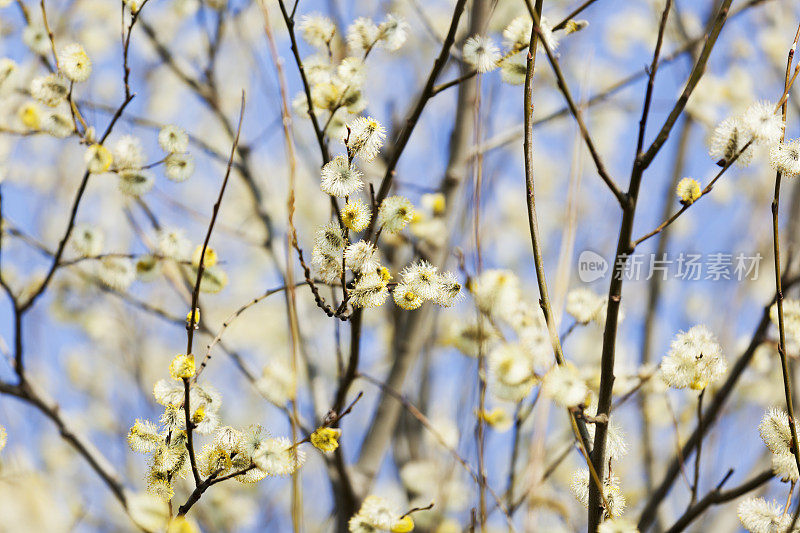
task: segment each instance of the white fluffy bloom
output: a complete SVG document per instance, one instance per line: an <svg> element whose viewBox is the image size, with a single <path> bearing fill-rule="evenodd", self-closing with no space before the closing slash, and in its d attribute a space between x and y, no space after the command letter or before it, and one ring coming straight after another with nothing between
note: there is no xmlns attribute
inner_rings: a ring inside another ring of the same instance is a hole
<svg viewBox="0 0 800 533"><path fill-rule="evenodd" d="M337 68L337 75L348 87L357 88L362 86L366 78L366 72L364 63L360 58L354 57L344 58Z"/></svg>
<svg viewBox="0 0 800 533"><path fill-rule="evenodd" d="M370 495L365 498L359 511L349 521L348 525L350 533L357 533L377 531L390 531L395 526L399 519L400 514L392 504L383 498L374 495Z"/></svg>
<svg viewBox="0 0 800 533"><path fill-rule="evenodd" d="M384 48L390 51L397 51L405 42L408 36L409 24L402 18L389 13L385 21L378 26L379 38Z"/></svg>
<svg viewBox="0 0 800 533"><path fill-rule="evenodd" d="M158 142L163 151L168 153L185 152L188 148L189 137L182 128L174 125L166 125L159 131L158 138Z"/></svg>
<svg viewBox="0 0 800 533"><path fill-rule="evenodd" d="M742 123L746 131L754 138L757 143L769 144L778 142L783 132L784 125L781 116L775 112L775 106L769 102L761 101L750 105L745 111L742 116Z"/></svg>
<svg viewBox="0 0 800 533"><path fill-rule="evenodd" d="M507 318L518 308L521 292L519 278L510 270L489 269L473 280L471 288L474 300L479 310L489 315Z"/></svg>
<svg viewBox="0 0 800 533"><path fill-rule="evenodd" d="M386 130L378 121L371 117L358 116L349 125L349 137L347 145L352 155L367 161L373 160L378 153L384 142L386 135Z"/></svg>
<svg viewBox="0 0 800 533"><path fill-rule="evenodd" d="M571 291L567 294L566 307L566 312L572 316L579 324L587 324L596 318L604 306L606 299L587 288L579 288Z"/></svg>
<svg viewBox="0 0 800 533"><path fill-rule="evenodd" d="M171 379L161 379L154 384L153 391L153 395L156 402L163 406L180 406L184 399L184 388L182 382Z"/></svg>
<svg viewBox="0 0 800 533"><path fill-rule="evenodd" d="M30 86L31 96L38 101L50 107L56 107L66 99L69 92L69 87L67 81L61 76L57 74L49 74L49 75L37 77L32 80Z"/></svg>
<svg viewBox="0 0 800 533"><path fill-rule="evenodd" d="M462 290L462 285L451 272L444 272L439 275L439 281L435 298L434 299L437 304L443 307L450 307L464 298Z"/></svg>
<svg viewBox="0 0 800 533"><path fill-rule="evenodd" d="M605 452L606 460L619 461L622 457L626 455L628 451L628 447L625 436L620 426L616 424L613 420L609 420L607 431L607 440ZM587 424L587 431L591 441L595 440L594 439L596 424ZM594 407L593 412L596 412L596 407Z"/></svg>
<svg viewBox="0 0 800 533"><path fill-rule="evenodd" d="M377 223L385 231L391 233L395 233L400 231L412 220L414 213L413 205L407 198L400 196L389 196L382 201L379 209Z"/></svg>
<svg viewBox="0 0 800 533"><path fill-rule="evenodd" d="M74 82L85 82L89 77L92 70L92 62L81 45L76 43L72 43L64 47L60 52L58 56L60 69L67 78Z"/></svg>
<svg viewBox="0 0 800 533"><path fill-rule="evenodd" d="M104 240L104 236L101 230L85 224L80 224L73 230L71 243L76 252L85 257L91 257L99 255L102 251Z"/></svg>
<svg viewBox="0 0 800 533"><path fill-rule="evenodd" d="M619 487L619 480L616 475L611 474L603 480L605 498L610 508L605 511L611 517L616 517L620 516L626 505L626 500ZM581 468L574 472L572 478L570 485L570 489L573 494L584 506L588 506L589 494L589 484L594 482L590 477L590 473L588 469Z"/></svg>
<svg viewBox="0 0 800 533"><path fill-rule="evenodd" d="M451 345L464 354L470 357L478 357L478 355L487 353L491 342L497 338L497 334L487 320L483 319L479 322L475 321L468 322L464 321L454 321L449 324L448 329L444 336L443 341L447 344Z"/></svg>
<svg viewBox="0 0 800 533"><path fill-rule="evenodd" d="M331 82L333 77L333 69L327 54L314 54L303 59L303 64L307 79L313 85ZM305 93L301 91L300 95L305 99Z"/></svg>
<svg viewBox="0 0 800 533"><path fill-rule="evenodd" d="M800 352L800 300L792 299L784 299L783 304L784 327L786 338L786 349L789 354L793 356ZM770 317L771 321L777 328L779 325L777 303L773 303L770 309Z"/></svg>
<svg viewBox="0 0 800 533"><path fill-rule="evenodd" d="M122 170L119 174L118 186L122 193L132 196L140 196L150 191L154 184L154 179L152 174L146 171L138 170Z"/></svg>
<svg viewBox="0 0 800 533"><path fill-rule="evenodd" d="M527 397L537 380L534 369L533 359L520 343L501 343L488 354L488 366L490 378L490 391L499 399L512 402L517 402Z"/></svg>
<svg viewBox="0 0 800 533"><path fill-rule="evenodd" d="M783 479L796 481L798 477L798 472L792 448L792 439L787 412L778 408L770 408L764 415L758 427L762 439L767 447L773 453L773 471Z"/></svg>
<svg viewBox="0 0 800 533"><path fill-rule="evenodd" d="M371 19L364 17L359 17L348 27L346 39L351 53L362 53L374 46L379 37L379 31L378 27Z"/></svg>
<svg viewBox="0 0 800 533"><path fill-rule="evenodd" d="M513 317L512 326L517 334L519 340L531 355L534 365L538 369L546 369L550 367L553 360L552 342L541 309L521 301Z"/></svg>
<svg viewBox="0 0 800 533"><path fill-rule="evenodd" d="M735 117L722 121L715 129L709 139L709 153L711 157L717 160L722 164L733 159L738 154L740 154L734 163L740 167L744 167L748 165L752 159L754 153L752 143L748 146L753 137L748 132L744 126L741 118Z"/></svg>
<svg viewBox="0 0 800 533"><path fill-rule="evenodd" d="M183 229L162 229L158 235L158 249L161 254L166 257L177 260L183 260L187 259L190 253L191 244L185 236Z"/></svg>
<svg viewBox="0 0 800 533"><path fill-rule="evenodd" d="M261 441L252 458L256 466L270 476L278 477L282 477L290 475L296 471L303 463L305 459L305 454L300 450L293 446L290 440L284 437L277 438L268 438Z"/></svg>
<svg viewBox="0 0 800 533"><path fill-rule="evenodd" d="M225 426L218 428L214 437L214 444L229 451L238 451L241 445L244 436L242 432L230 426Z"/></svg>
<svg viewBox="0 0 800 533"><path fill-rule="evenodd" d="M158 430L158 427L153 423L147 420L141 420L137 419L135 423L130 429L127 438L129 446L132 450L138 453L148 453L156 450L163 443L164 439Z"/></svg>
<svg viewBox="0 0 800 533"><path fill-rule="evenodd" d="M341 253L337 256L326 252L318 247L314 247L312 254L312 263L320 279L325 283L332 284L340 281L343 271L343 263Z"/></svg>
<svg viewBox="0 0 800 533"><path fill-rule="evenodd" d="M501 58L501 54L499 49L489 37L476 35L467 39L463 47L463 56L465 61L471 65L480 73L484 73L496 69Z"/></svg>
<svg viewBox="0 0 800 533"><path fill-rule="evenodd" d="M386 300L388 296L388 291L386 282L377 272L372 272L360 276L353 287L350 292L350 297L351 301L354 306L364 308L377 307L383 304Z"/></svg>
<svg viewBox="0 0 800 533"><path fill-rule="evenodd" d="M423 300L431 300L436 299L439 291L440 281L440 276L436 267L424 260L420 260L405 267L401 273L403 283L407 286Z"/></svg>
<svg viewBox="0 0 800 533"><path fill-rule="evenodd" d="M312 13L301 18L298 28L302 33L303 38L311 45L320 48L326 47L331 41L336 31L336 27L332 20L317 13Z"/></svg>
<svg viewBox="0 0 800 533"><path fill-rule="evenodd" d="M375 246L371 242L360 240L357 242L349 245L345 250L344 255L346 266L356 273L362 274L370 272L375 272L380 266Z"/></svg>
<svg viewBox="0 0 800 533"><path fill-rule="evenodd" d="M65 138L72 134L74 130L74 124L70 116L66 114L58 112L52 112L47 114L41 124L41 129L50 135L57 138Z"/></svg>
<svg viewBox="0 0 800 533"><path fill-rule="evenodd" d="M528 15L520 15L512 20L503 32L503 44L508 48L514 50L521 50L527 48L530 43L530 38L532 31L533 23L531 19Z"/></svg>
<svg viewBox="0 0 800 533"><path fill-rule="evenodd" d="M668 353L661 362L661 371L663 379L669 386L679 389L689 387L696 390L701 390L720 379L725 373L727 369L727 362L722 353L722 349L711 332L703 325L698 325L685 332L680 332L672 342Z"/></svg>
<svg viewBox="0 0 800 533"><path fill-rule="evenodd" d="M771 147L770 152L770 162L772 167L787 177L795 177L800 175L800 139L796 139L789 142L776 144Z"/></svg>
<svg viewBox="0 0 800 533"><path fill-rule="evenodd" d="M256 382L256 386L261 394L265 396L271 402L279 406L284 406L288 401L294 397L296 388L296 379L295 374L287 360L279 357L272 357L268 363L264 365L261 376Z"/></svg>
<svg viewBox="0 0 800 533"><path fill-rule="evenodd" d="M140 140L134 136L126 135L119 139L115 144L112 150L115 166L118 170L129 169L139 169L143 166L145 159L144 151Z"/></svg>
<svg viewBox="0 0 800 533"><path fill-rule="evenodd" d="M311 88L311 98L313 106L320 110L324 110L333 111L341 106L344 98L344 92L346 87L339 79L331 79L330 81L319 83L315 85Z"/></svg>
<svg viewBox="0 0 800 533"><path fill-rule="evenodd" d="M795 456L791 453L772 454L772 472L783 481L789 481L796 482L798 479L798 472Z"/></svg>
<svg viewBox="0 0 800 533"><path fill-rule="evenodd" d="M338 224L332 221L318 228L315 234L314 247L322 253L330 255L341 255L347 243L344 233Z"/></svg>
<svg viewBox="0 0 800 533"><path fill-rule="evenodd" d="M19 69L17 63L13 60L9 58L0 58L0 88L6 86L10 86L13 82Z"/></svg>
<svg viewBox="0 0 800 533"><path fill-rule="evenodd" d="M520 85L524 84L527 74L527 52L521 51L505 57L500 61L501 75L502 81L511 85Z"/></svg>
<svg viewBox="0 0 800 533"><path fill-rule="evenodd" d="M751 497L744 500L737 506L737 513L740 520L745 529L752 533L773 533L786 531L789 527L791 523L791 514L784 515L783 510L781 505L773 500L769 502L762 498Z"/></svg>
<svg viewBox="0 0 800 533"><path fill-rule="evenodd" d="M187 153L170 153L165 159L165 174L168 179L177 182L181 182L187 180L192 174L194 170L194 160L191 154Z"/></svg>
<svg viewBox="0 0 800 533"><path fill-rule="evenodd" d="M51 49L50 41L47 33L44 27L30 25L32 26L26 26L22 34L22 40L34 53L41 55L47 55Z"/></svg>
<svg viewBox="0 0 800 533"><path fill-rule="evenodd" d="M129 259L121 257L115 257L107 257L101 260L98 274L102 282L109 287L116 290L124 291L132 284L135 279L135 270L133 264Z"/></svg>
<svg viewBox="0 0 800 533"><path fill-rule="evenodd" d="M589 390L585 382L580 376L576 368L570 362L563 365L556 365L551 368L543 378L542 387L542 393L549 397L558 404L567 407L575 407L585 402L588 396Z"/></svg>
<svg viewBox="0 0 800 533"><path fill-rule="evenodd" d="M552 29L552 27L547 17L543 16L540 19L540 28L542 36L544 42L550 50L554 52L558 47L559 43Z"/></svg>
<svg viewBox="0 0 800 533"><path fill-rule="evenodd" d="M164 529L169 521L170 517L170 512L167 501L153 494L145 493L134 493L127 496L127 510L133 522L142 529L146 531L154 531Z"/></svg>
<svg viewBox="0 0 800 533"><path fill-rule="evenodd" d="M321 188L323 192L335 197L343 197L348 196L360 190L363 186L362 175L360 171L350 164L346 156L340 155L324 165L321 171Z"/></svg>

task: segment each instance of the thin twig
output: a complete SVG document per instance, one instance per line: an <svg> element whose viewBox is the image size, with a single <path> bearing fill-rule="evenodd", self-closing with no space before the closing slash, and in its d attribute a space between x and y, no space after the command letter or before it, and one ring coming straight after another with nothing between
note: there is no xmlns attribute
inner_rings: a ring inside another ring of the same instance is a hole
<svg viewBox="0 0 800 533"><path fill-rule="evenodd" d="M200 254L195 284L192 293L190 312L193 313L197 307L202 277L204 270L205 255L218 214L231 171L239 140L245 107L245 95L243 90L241 100L241 105L237 130L231 151L229 160L216 202L213 207L212 214ZM187 446L192 473L197 488L201 483L193 443L193 429L194 425L191 419L190 396L190 378L183 378L184 392L184 408L187 442ZM186 355L192 354L192 350L194 330L194 320L189 320L186 325L187 337Z"/></svg>

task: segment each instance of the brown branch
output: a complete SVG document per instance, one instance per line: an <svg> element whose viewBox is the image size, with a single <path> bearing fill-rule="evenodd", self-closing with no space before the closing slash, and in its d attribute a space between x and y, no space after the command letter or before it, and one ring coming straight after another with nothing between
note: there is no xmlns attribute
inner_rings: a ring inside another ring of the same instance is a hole
<svg viewBox="0 0 800 533"><path fill-rule="evenodd" d="M779 227L779 207L782 172L778 170L775 178L774 195L771 207L772 218L774 267L776 291L776 301L778 320L779 341L778 350L780 358L787 415L791 438L791 447L795 459L795 463L800 473L800 446L799 446L793 406L791 382L793 378L790 371L786 347L785 323L783 301L784 297L782 287L780 242ZM788 53L784 89L784 95L788 94L790 87L797 75L797 70L795 70L795 78L789 79L794 55L800 34L800 27L799 25L792 45ZM787 117L787 105L784 97L782 98L781 109L784 131ZM780 142L784 142L785 130L781 135ZM793 523L789 529L795 528ZM792 522L796 522L795 516Z"/></svg>
<svg viewBox="0 0 800 533"><path fill-rule="evenodd" d="M539 302L544 317L557 365L564 365L565 361L557 329L556 321L552 311L543 263L543 256L539 234L534 190L533 147L533 130L532 126L533 108L533 80L537 43L541 38L540 32L535 25L531 33L524 90L524 105L523 109L525 126L524 149L526 199L528 222L536 275L539 292ZM591 451L587 429L583 420L578 420L570 410L569 414L576 430L576 438L581 441L582 447L587 453ZM537 0L533 11L537 24L542 7L542 0ZM546 43L541 42L547 51ZM587 461L591 470L591 464Z"/></svg>
<svg viewBox="0 0 800 533"><path fill-rule="evenodd" d="M735 386L750 363L757 349L765 339L770 323L770 308L777 298L773 297L763 308L759 322L754 331L748 346L742 353L731 368L725 381L716 391L704 413L702 421L702 432L699 425L686 441L682 448L678 451L666 469L662 481L649 496L643 508L638 523L639 530L643 531L649 528L655 520L658 508L670 491L682 468L684 459L693 452L704 433L708 431L717 421L719 414L732 393ZM798 277L788 278L785 273L782 285L786 289L793 286L800 281Z"/></svg>
<svg viewBox="0 0 800 533"><path fill-rule="evenodd" d="M386 169L375 199L377 205L380 206L384 198L388 195L398 162L427 103L433 96L434 85L450 54L450 49L454 42L459 22L467 0L457 0L453 13L448 33L443 43L439 54L435 60L424 87L415 105L407 117L397 139L392 143L393 149L387 162ZM365 235L367 239L372 236L377 217L373 215Z"/></svg>
<svg viewBox="0 0 800 533"><path fill-rule="evenodd" d="M722 504L740 497L760 487L774 478L774 474L770 468L755 476L741 485L732 489L726 491L722 491L720 486L711 491L697 503L691 505L686 511L671 527L666 530L666 533L678 533L688 527L692 522L709 508L714 505Z"/></svg>
<svg viewBox="0 0 800 533"><path fill-rule="evenodd" d="M381 381L363 373L357 373L359 377L378 387L385 393L392 397L404 407L435 439L442 447L450 453L453 457L467 472L476 484L486 483L461 455L455 449L448 445L444 438L437 430L432 422L415 406L403 395L397 391L391 388ZM495 505L499 508L506 518L510 531L514 530L508 510L500 498L491 487L487 485L487 489L494 500Z"/></svg>
<svg viewBox="0 0 800 533"><path fill-rule="evenodd" d="M26 379L19 384L15 385L0 382L0 393L13 396L35 407L54 423L63 439L73 447L87 462L92 469L96 472L123 507L128 508L124 486L113 466L93 444L85 437L69 426L62 416L58 405L52 401L44 399Z"/></svg>
<svg viewBox="0 0 800 533"><path fill-rule="evenodd" d="M242 95L238 126L231 151L230 157L218 196L217 200L212 209L212 215L202 247L197 268L197 274L191 300L190 313L194 313L197 306L204 267L204 258L219 211L221 203L229 178L241 131L245 107L245 95L243 90ZM184 409L188 450L192 472L196 487L201 484L193 443L193 423L191 419L190 398L190 378L183 378L184 390ZM186 355L192 354L192 349L194 330L194 320L186 322L187 340Z"/></svg>
<svg viewBox="0 0 800 533"><path fill-rule="evenodd" d="M300 75L308 106L308 112L322 157L322 166L330 160L329 152L325 138L325 134L323 130L320 126L319 121L314 110L311 93L311 87L306 75L304 66L299 53L296 36L294 29L295 23L294 16L297 2L292 10L291 14L287 11L284 0L278 0L279 7L289 34L292 53Z"/></svg>
<svg viewBox="0 0 800 533"><path fill-rule="evenodd" d="M539 35L539 39L554 73L556 77L557 85L565 100L569 110L579 128L580 133L589 151L598 174L614 195L621 206L625 205L626 200L625 196L620 190L608 173L583 119L580 109L576 106L561 69L558 61L546 41L542 38L540 24L540 17L530 5L530 0L527 0L530 12L534 20L534 29Z"/></svg>
<svg viewBox="0 0 800 533"><path fill-rule="evenodd" d="M660 233L673 223L685 212L701 198L712 191L715 184L722 176L751 145L753 141L749 140L730 160L725 162L723 167L702 191L700 195L691 203L684 203L682 207L653 230L632 242L632 247L635 248L643 242Z"/></svg>
<svg viewBox="0 0 800 533"><path fill-rule="evenodd" d="M641 154L637 153L637 160L640 167L646 169L666 142L674 125L683 111L690 97L705 71L705 68L713 48L727 18L732 0L723 0L718 11L717 16L707 37L703 47L681 94L656 137L645 153Z"/></svg>
<svg viewBox="0 0 800 533"><path fill-rule="evenodd" d="M608 300L602 346L600 383L598 398L597 416L609 416L612 405L616 340L622 291L624 265L632 249L630 241L635 215L640 185L644 168L640 163L640 153L650 106L655 77L668 17L672 1L666 0L662 14L650 69L647 89L645 94L636 155L625 200L622 204L623 210L614 262L612 278L609 287ZM601 482L604 480L606 463L605 456L608 423L597 423L596 427L592 452L592 461L599 474ZM600 504L603 492L601 487L590 484L588 506L588 530L593 533L600 523L604 511Z"/></svg>

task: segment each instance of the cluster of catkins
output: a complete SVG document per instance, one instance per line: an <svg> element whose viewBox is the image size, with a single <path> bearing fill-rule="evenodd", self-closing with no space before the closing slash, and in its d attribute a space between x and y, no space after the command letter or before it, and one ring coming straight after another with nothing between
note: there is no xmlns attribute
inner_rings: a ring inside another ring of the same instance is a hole
<svg viewBox="0 0 800 533"><path fill-rule="evenodd" d="M152 252L135 257L124 254L103 253L105 238L102 229L90 224L77 224L72 234L71 246L80 257L97 259L96 275L103 284L116 291L126 291L134 281L151 282L157 279L170 264L186 270L187 275L196 279L203 247L199 244L191 252L191 243L185 236L183 230L164 228L156 233L156 244ZM204 267L199 291L209 293L218 293L228 284L228 275L218 264L218 256L213 248L207 246L203 259Z"/></svg>
<svg viewBox="0 0 800 533"><path fill-rule="evenodd" d="M784 176L792 178L800 175L800 138L783 142L784 128L782 117L779 113L780 106L764 101L752 103L743 113L726 119L717 126L709 137L709 154L718 161L718 165L725 167L734 164L743 168L750 164L759 146L768 148L770 165ZM691 204L704 194L699 184L694 178L685 177L678 182L675 193L684 205Z"/></svg>
<svg viewBox="0 0 800 533"><path fill-rule="evenodd" d="M66 138L76 134L82 143L88 145L85 155L87 171L94 174L113 172L119 177L119 188L123 193L134 196L142 195L152 188L154 181L152 174L148 170L158 164L164 164L166 178L179 182L190 177L194 169L193 157L188 152L188 135L176 126L165 126L159 133L158 142L167 155L156 163L147 165L140 140L130 135L120 138L110 151L97 136L95 128L87 124L74 98L75 84L86 82L92 73L92 61L79 43L71 43L61 48L54 56L55 62L54 71L31 79L26 91L32 98L20 106L17 113L17 118L24 129L30 132L42 132L57 138ZM49 34L43 29L30 26L24 31L24 40L31 50L41 56L46 64L53 46ZM16 62L9 58L1 58L0 63L0 88L18 86L24 75Z"/></svg>
<svg viewBox="0 0 800 533"><path fill-rule="evenodd" d="M461 285L452 273L442 272L425 260L414 262L402 270L399 282L391 283L392 276L388 269L381 265L376 244L367 238L351 241L349 235L368 230L374 215L372 208L360 199L352 197L363 188L362 174L355 164L356 160L373 161L385 140L385 129L374 118L358 116L348 125L343 140L346 154L336 156L321 169L321 189L327 194L345 201L339 212L339 221L332 221L318 228L315 237L312 262L320 279L327 284L343 283L349 288L348 299L353 306L362 308L377 307L383 304L391 292L397 305L406 310L418 309L426 299L446 307L452 306L461 296ZM388 196L379 205L376 220L376 242L381 233L398 233L414 219L414 205L402 196ZM352 280L348 282L345 275L348 268L352 274Z"/></svg>
<svg viewBox="0 0 800 533"><path fill-rule="evenodd" d="M766 411L758 427L760 435L770 453L773 473L783 481L795 484L799 478L792 440L792 435L789 416L785 409L772 407ZM792 513L787 513L784 504L758 497L749 497L738 505L738 515L744 527L750 532L771 531L788 531L792 521ZM787 355L796 355L800 349L800 300L786 299L783 303L783 308ZM777 329L779 322L777 303L770 308L770 320ZM796 432L798 427L794 421Z"/></svg>
<svg viewBox="0 0 800 533"><path fill-rule="evenodd" d="M463 47L463 60L470 65L479 73L485 73L500 68L502 81L514 85L523 85L527 72L527 50L530 44L530 38L533 26L533 20L527 15L521 15L512 20L503 32L503 44L507 51L503 52L489 36L474 35L466 40ZM540 18L540 33L548 48L553 52L558 46L557 37L546 16ZM588 21L582 21L569 20L563 28L566 34L574 33L588 26Z"/></svg>
<svg viewBox="0 0 800 533"><path fill-rule="evenodd" d="M165 408L158 424L147 420L137 420L128 433L128 441L132 450L151 455L147 479L149 492L169 501L174 495L173 485L175 480L186 477L189 466L187 443L185 402L187 386L189 390L189 420L194 434L214 436L197 455L198 470L204 477L213 476L220 477L240 472L232 478L243 483L254 483L268 476L279 477L290 475L303 464L306 455L287 438L269 436L261 426L251 426L243 430L220 425L219 411L221 404L221 396L211 387L195 383L195 356L182 354L175 357L169 365L170 378L157 381L153 391L155 400Z"/></svg>
<svg viewBox="0 0 800 533"><path fill-rule="evenodd" d="M335 65L332 60L339 55L333 52L342 42L333 20L318 14L310 14L301 18L298 26L304 39L319 52L303 59L303 68L310 87L311 106L316 116L328 114L322 130L331 137L338 137L344 131L348 113L357 114L366 108L367 102L362 91L366 76L365 61L371 52L379 47L391 52L397 50L405 43L408 33L408 24L401 18L390 14L384 21L378 24L365 17L358 18L350 25L345 36L347 56ZM293 101L293 107L298 114L307 115L309 111L309 102L305 92L300 92Z"/></svg>
<svg viewBox="0 0 800 533"><path fill-rule="evenodd" d="M519 278L512 271L494 269L484 271L470 282L469 289L479 313L479 318L461 322L454 322L444 340L472 358L486 356L488 388L494 406L476 414L496 431L506 431L515 422L507 405L521 406L537 386L540 393L561 407L584 410L589 415L596 415L596 400L589 385L590 375L570 363L556 364L553 353L553 344L542 312L537 306L524 299ZM568 292L565 311L575 319L575 325L604 324L607 299L588 290L581 288ZM604 497L608 505L607 514L610 519L618 518L623 511L626 502L621 490L619 478L612 473L604 481ZM608 427L607 461L610 465L623 457L628 450L623 431L614 421L610 419ZM570 487L577 500L587 506L590 480L588 469L580 469L574 473ZM593 439L594 426L590 425L586 427Z"/></svg>

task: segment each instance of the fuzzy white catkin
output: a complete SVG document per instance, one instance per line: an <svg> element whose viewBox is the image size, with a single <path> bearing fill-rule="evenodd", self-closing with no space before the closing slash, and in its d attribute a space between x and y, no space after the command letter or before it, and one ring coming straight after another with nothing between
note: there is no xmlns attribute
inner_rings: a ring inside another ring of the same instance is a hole
<svg viewBox="0 0 800 533"><path fill-rule="evenodd" d="M354 157L358 157L366 161L372 161L377 155L384 142L386 135L386 130L378 121L371 117L358 116L349 125L349 137L347 140L347 146Z"/></svg>
<svg viewBox="0 0 800 533"><path fill-rule="evenodd" d="M420 260L404 268L401 274L402 281L423 300L431 300L436 298L439 291L440 281L440 275L437 268L425 260Z"/></svg>
<svg viewBox="0 0 800 533"><path fill-rule="evenodd" d="M189 138L185 131L177 126L171 125L167 125L160 130L158 136L158 142L163 151L168 153L185 152L188 148Z"/></svg>
<svg viewBox="0 0 800 533"><path fill-rule="evenodd" d="M522 400L529 394L532 388L537 381L532 358L520 343L502 343L490 352L488 358L488 366L490 378L490 389L493 395L501 400L515 402Z"/></svg>
<svg viewBox="0 0 800 533"><path fill-rule="evenodd" d="M542 393L560 405L566 407L574 407L585 402L589 392L587 385L579 375L576 368L569 363L562 365L556 365L543 377Z"/></svg>
<svg viewBox="0 0 800 533"><path fill-rule="evenodd" d="M339 155L332 160L325 164L321 171L321 188L323 192L335 197L343 197L348 196L360 190L363 186L362 175L360 171L350 164L346 156Z"/></svg>
<svg viewBox="0 0 800 533"><path fill-rule="evenodd" d="M735 163L737 167L745 167L751 162L754 152L752 145L753 136L749 135L747 130L743 124L741 117L732 117L724 120L715 128L709 139L709 154L712 158L724 162L729 162L736 156Z"/></svg>
<svg viewBox="0 0 800 533"><path fill-rule="evenodd" d="M770 149L770 163L773 168L787 177L795 177L800 175L800 139L796 139L789 142L775 144Z"/></svg>
<svg viewBox="0 0 800 533"><path fill-rule="evenodd" d="M177 182L182 182L188 179L193 174L195 166L193 157L188 153L170 153L165 159L165 174L168 179Z"/></svg>
<svg viewBox="0 0 800 533"><path fill-rule="evenodd" d="M685 332L679 333L672 342L668 353L661 362L661 375L665 382L671 387L679 389L689 387L696 390L701 390L721 379L727 370L727 362L722 353L722 349L711 332L703 325L698 325Z"/></svg>
<svg viewBox="0 0 800 533"><path fill-rule="evenodd" d="M737 507L737 514L742 524L746 530L752 533L773 533L779 531L786 531L791 523L791 514L784 514L781 505L773 500L768 502L764 498L754 497L743 500Z"/></svg>
<svg viewBox="0 0 800 533"><path fill-rule="evenodd" d="M754 138L756 143L770 144L778 142L783 132L784 127L781 116L777 113L774 104L764 101L760 101L752 104L746 109L742 116L742 123L746 131Z"/></svg>
<svg viewBox="0 0 800 533"><path fill-rule="evenodd" d="M463 47L463 54L464 60L476 69L480 73L485 73L496 69L502 56L499 49L489 37L476 35L467 39Z"/></svg>
<svg viewBox="0 0 800 533"><path fill-rule="evenodd" d="M279 477L283 477L291 475L300 466L305 462L305 452L294 447L289 439L284 437L278 438L267 438L262 441L253 456L253 460L256 466L270 476Z"/></svg>
<svg viewBox="0 0 800 533"><path fill-rule="evenodd" d="M371 242L360 240L357 242L349 245L345 250L344 255L346 266L356 273L362 274L376 271L380 265L377 255L377 250Z"/></svg>
<svg viewBox="0 0 800 533"><path fill-rule="evenodd" d="M64 75L70 80L74 82L83 82L88 79L92 71L92 63L88 56L81 45L76 43L72 43L64 47L59 54L59 66Z"/></svg>

